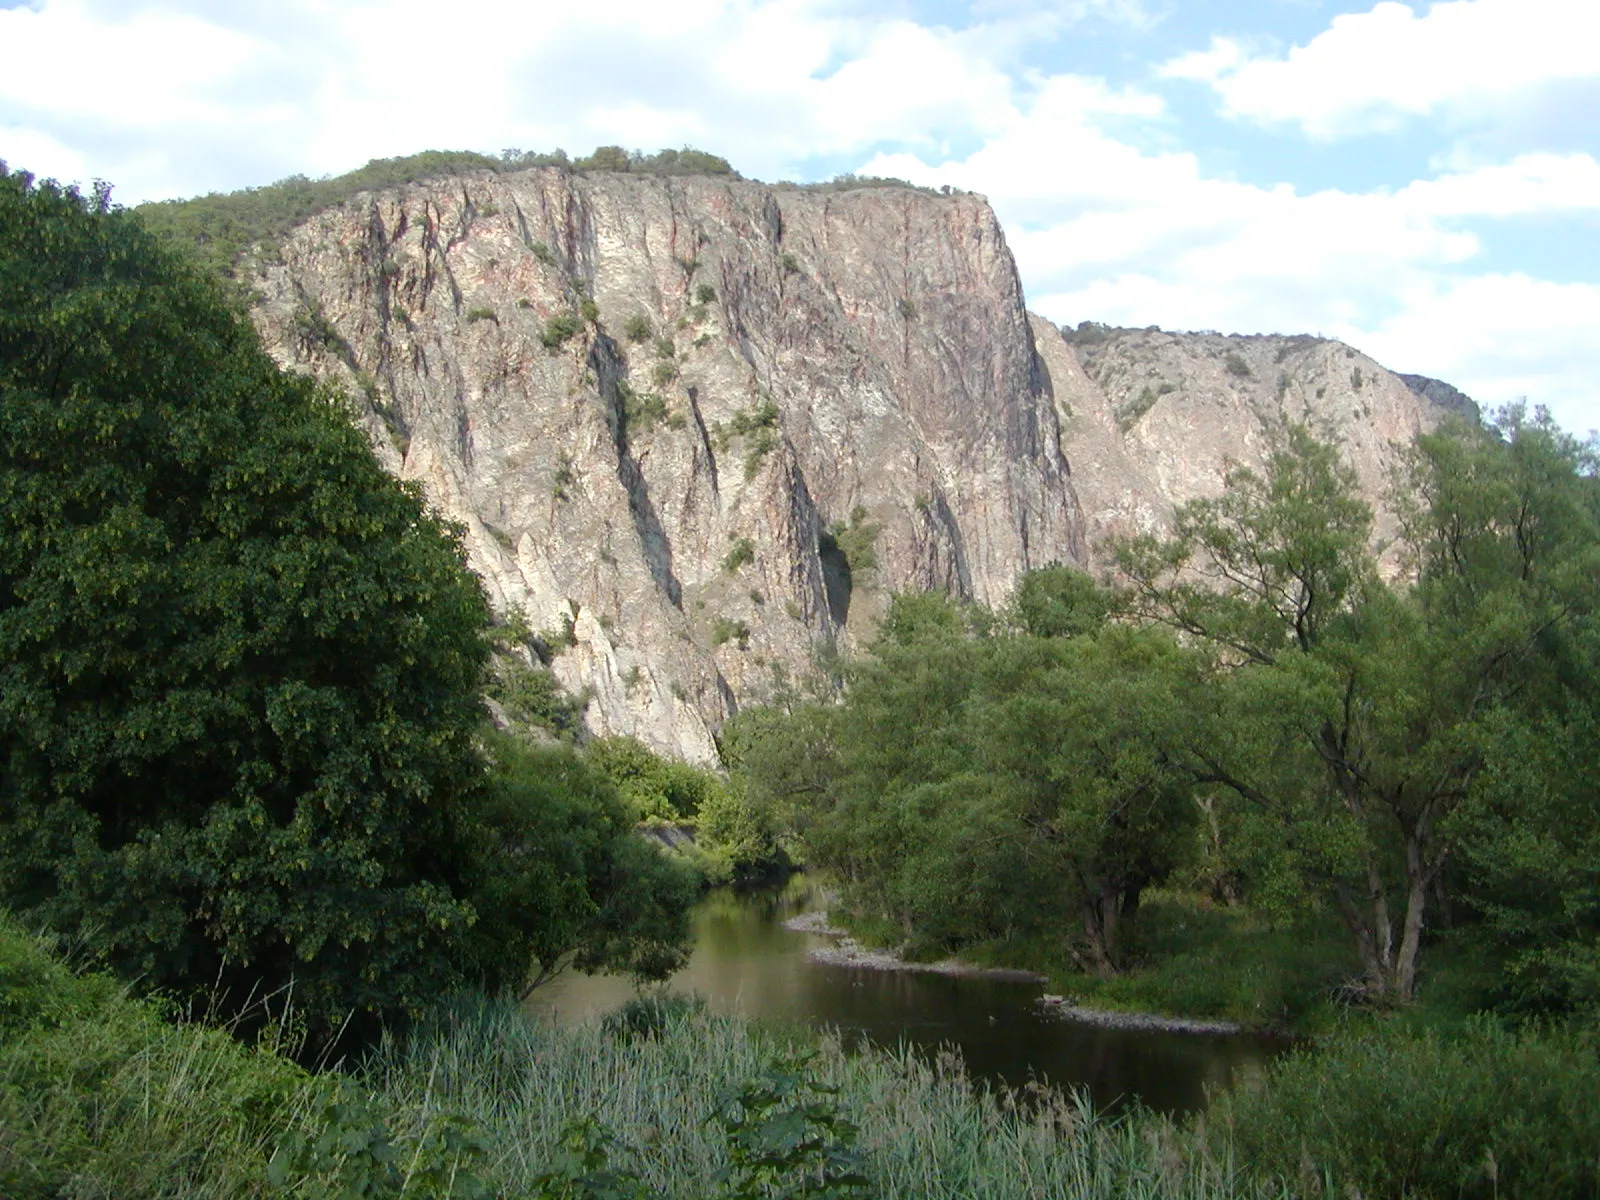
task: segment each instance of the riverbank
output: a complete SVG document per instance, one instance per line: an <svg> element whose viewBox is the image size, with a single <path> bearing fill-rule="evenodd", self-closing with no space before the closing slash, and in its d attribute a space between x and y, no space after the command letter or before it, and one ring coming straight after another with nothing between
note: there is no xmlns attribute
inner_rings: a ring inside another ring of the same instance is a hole
<svg viewBox="0 0 1600 1200"><path fill-rule="evenodd" d="M865 970L938 974L947 976L1045 984L1050 978L1041 972L1012 967L985 966L954 958L927 963L908 961L891 949L867 947L845 929L832 924L826 911L813 911L790 918L783 923L788 930L835 939L834 946L810 948L806 956L817 963ZM1230 1020L1167 1015L1162 1013L1086 1006L1064 995L1046 992L1037 999L1038 1008L1059 1019L1108 1029L1210 1035L1234 1035L1247 1032L1245 1024Z"/></svg>
<svg viewBox="0 0 1600 1200"><path fill-rule="evenodd" d="M811 951L818 961L883 971L920 971L1036 981L1057 1000L1041 1002L1058 1018L1104 1028L1209 1034L1260 1033L1275 1036L1316 1035L1337 1024L1338 1015L1327 998L1359 970L1344 932L1325 921L1281 924L1249 910L1212 904L1207 898L1179 890L1150 889L1123 952L1126 968L1111 975L1084 972L1055 940L1013 938L962 946L958 956L925 965L860 940L885 931L844 929L821 914L808 914L792 927L838 939L838 945Z"/></svg>
<svg viewBox="0 0 1600 1200"><path fill-rule="evenodd" d="M813 911L790 918L783 923L785 929L834 939L835 945L828 947L813 947L807 951L808 959L821 964L876 971L937 974L955 977L1044 984L1047 977L1038 972L1018 968L980 966L952 958L928 963L907 961L893 950L867 947L844 929L831 924L827 911Z"/></svg>

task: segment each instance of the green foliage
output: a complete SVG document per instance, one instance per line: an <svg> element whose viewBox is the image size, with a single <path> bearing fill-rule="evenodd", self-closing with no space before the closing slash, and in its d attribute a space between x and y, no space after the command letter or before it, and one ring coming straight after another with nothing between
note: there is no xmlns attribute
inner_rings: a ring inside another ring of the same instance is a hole
<svg viewBox="0 0 1600 1200"><path fill-rule="evenodd" d="M940 598L899 596L891 605L870 659L854 667L846 703L832 726L836 763L827 785L808 800L807 859L836 869L861 910L945 946L1047 934L1094 969L1109 970L1120 964L1120 923L1145 887L1164 878L1186 853L1193 816L1186 780L1162 752L1168 729L1186 705L1187 662L1171 639L1110 625L1069 638L992 634L988 614L961 611ZM781 756L760 771L776 777Z"/></svg>
<svg viewBox="0 0 1600 1200"><path fill-rule="evenodd" d="M499 170L501 163L493 157L469 152L429 151L400 158L372 160L363 167L333 179L313 180L297 175L263 187L184 200L151 202L136 209L145 227L189 251L207 272L232 277L240 256L259 243L275 244L317 213L345 202L359 193L397 187L422 180Z"/></svg>
<svg viewBox="0 0 1600 1200"><path fill-rule="evenodd" d="M571 454L565 450L558 453L556 468L552 475L551 495L554 500L561 501L569 498L569 490L575 482L574 464Z"/></svg>
<svg viewBox="0 0 1600 1200"><path fill-rule="evenodd" d="M754 562L755 558L755 545L753 540L744 536L732 536L730 540L730 549L721 562L722 569L729 574L734 573L744 566Z"/></svg>
<svg viewBox="0 0 1600 1200"><path fill-rule="evenodd" d="M1093 635L1102 629L1115 607L1115 597L1097 584L1090 576L1072 567L1057 565L1030 571L1019 581L1009 606L1009 620L1022 632L1035 638L1054 638Z"/></svg>
<svg viewBox="0 0 1600 1200"><path fill-rule="evenodd" d="M623 332L628 341L637 344L641 344L651 339L654 335L654 326L649 316L643 313L634 313L627 318L623 327Z"/></svg>
<svg viewBox="0 0 1600 1200"><path fill-rule="evenodd" d="M582 970L624 970L644 979L661 978L680 967L687 958L687 912L696 890L691 874L654 845L635 835L633 798L620 796L604 749L586 758L562 746L531 746L502 734L489 739L495 767L475 820L476 851L471 895L479 918L472 932L472 946L487 977L499 962L519 964L511 983L532 987L570 962Z"/></svg>
<svg viewBox="0 0 1600 1200"><path fill-rule="evenodd" d="M1253 378L1253 371L1243 357L1237 351L1228 351L1224 358L1224 370L1231 376L1242 378Z"/></svg>
<svg viewBox="0 0 1600 1200"><path fill-rule="evenodd" d="M463 318L468 325L485 320L493 322L498 326L499 320L494 308L490 306L474 306L468 308Z"/></svg>
<svg viewBox="0 0 1600 1200"><path fill-rule="evenodd" d="M1568 654L1594 609L1593 588L1579 583L1600 559L1591 453L1541 421L1526 423L1513 413L1499 436L1450 425L1418 441L1400 510L1414 572L1410 585L1381 583L1367 543L1371 517L1334 450L1295 430L1271 457L1265 477L1235 473L1223 498L1187 505L1178 515L1176 541L1124 543L1120 560L1134 582L1135 610L1187 633L1215 655L1209 702L1185 741L1196 779L1223 788L1236 857L1258 901L1285 908L1318 893L1339 910L1361 955L1367 995L1408 1001L1416 995L1424 929L1460 829L1452 821L1480 777L1495 779L1495 732L1577 692L1555 681L1579 661ZM1183 569L1214 580L1214 590L1186 581ZM1518 801L1502 793L1502 830Z"/></svg>
<svg viewBox="0 0 1600 1200"><path fill-rule="evenodd" d="M752 631L747 623L741 619L734 618L719 617L715 620L711 636L712 647L719 647L731 641L736 643L741 651L747 650Z"/></svg>
<svg viewBox="0 0 1600 1200"><path fill-rule="evenodd" d="M633 1172L614 1168L610 1161L618 1145L617 1137L591 1117L570 1119L562 1128L559 1147L549 1168L532 1181L532 1200L645 1200L651 1193Z"/></svg>
<svg viewBox="0 0 1600 1200"><path fill-rule="evenodd" d="M354 171L331 179L313 180L297 175L263 187L184 200L147 203L136 210L147 227L191 252L206 271L231 277L242 254L259 243L275 244L317 213L347 202L361 192L391 189L426 180L552 166L564 169L625 171L666 176L705 175L739 178L725 159L693 149L663 150L652 156L605 146L590 156L573 161L560 149L549 155L508 149L500 157L465 151L428 151L394 159L375 159ZM532 250L541 261L554 263L549 248L538 242ZM494 215L493 204L478 208L478 216Z"/></svg>
<svg viewBox="0 0 1600 1200"><path fill-rule="evenodd" d="M716 289L710 284L702 284L697 286L695 293L696 302L700 305L708 305L716 300Z"/></svg>
<svg viewBox="0 0 1600 1200"><path fill-rule="evenodd" d="M651 376L652 382L658 387L667 387L678 378L679 370L674 360L664 359L657 362L652 369Z"/></svg>
<svg viewBox="0 0 1600 1200"><path fill-rule="evenodd" d="M1398 1028L1345 1037L1324 1050L1308 1049L1269 1069L1263 1084L1225 1097L1209 1122L1219 1137L1230 1136L1241 1163L1260 1173L1290 1180L1329 1176L1343 1189L1369 1197L1569 1197L1594 1194L1600 1187L1600 1108L1591 1101L1600 1090L1600 1050L1593 1033L1524 1031L1516 1034L1488 1021L1476 1021L1452 1037Z"/></svg>
<svg viewBox="0 0 1600 1200"><path fill-rule="evenodd" d="M653 989L638 993L603 1019L602 1027L607 1034L620 1041L643 1039L660 1039L674 1026L706 1011L705 1001L700 996L689 996Z"/></svg>
<svg viewBox="0 0 1600 1200"><path fill-rule="evenodd" d="M622 427L625 435L641 437L670 416L666 398L657 391L637 392L626 381L618 381L617 388Z"/></svg>
<svg viewBox="0 0 1600 1200"><path fill-rule="evenodd" d="M799 262L796 256L790 252L783 252L780 258L780 264L782 269L785 274L799 274L801 269Z"/></svg>
<svg viewBox="0 0 1600 1200"><path fill-rule="evenodd" d="M665 759L651 751L634 737L614 736L594 740L588 747L588 757L611 780L636 820L657 820L669 822L694 819L707 799L719 791L723 784L713 772L678 761Z"/></svg>
<svg viewBox="0 0 1600 1200"><path fill-rule="evenodd" d="M540 336L540 341L546 350L553 353L582 330L583 320L577 313L561 313L550 316Z"/></svg>
<svg viewBox="0 0 1600 1200"><path fill-rule="evenodd" d="M871 521L865 508L857 505L852 511L848 522L835 522L829 529L827 535L833 545L843 557L853 580L859 582L858 577L876 568L877 564L875 544L882 527L881 523Z"/></svg>
<svg viewBox="0 0 1600 1200"><path fill-rule="evenodd" d="M295 311L294 325L302 344L309 348L319 348L337 353L345 347L345 341L319 304L314 301L308 301Z"/></svg>
<svg viewBox="0 0 1600 1200"><path fill-rule="evenodd" d="M375 1063L369 1081L392 1107L406 1116L432 1105L472 1117L491 1147L492 1182L504 1196L522 1195L556 1163L570 1121L592 1120L606 1143L607 1157L588 1168L613 1171L615 1185L636 1177L654 1197L716 1198L735 1181L728 1132L709 1112L717 1097L737 1097L751 1084L769 1089L774 1062L795 1055L791 1036L702 1011L668 1015L657 1033L641 1038L612 1036L598 1022L562 1029L540 1026L506 1006L457 1010L452 1020ZM1020 1096L975 1086L952 1055L932 1063L911 1050L844 1052L830 1039L804 1068L806 1078L838 1093L802 1093L767 1110L775 1117L799 1104L821 1103L859 1123L860 1164L873 1195L899 1200L967 1200L971 1197L1069 1196L1083 1200L1171 1197L1204 1200L1286 1198L1284 1188L1243 1179L1226 1151L1209 1152L1204 1139L1157 1117L1135 1113L1114 1120L1094 1113L1082 1101L1039 1086ZM776 1194L796 1194L813 1176L799 1171L774 1181ZM559 1179L585 1175L581 1162L562 1157Z"/></svg>
<svg viewBox="0 0 1600 1200"><path fill-rule="evenodd" d="M546 731L567 739L576 738L582 727L582 704L564 691L551 671L541 663L528 664L515 654L497 656L487 693L501 704L506 716L516 724Z"/></svg>
<svg viewBox="0 0 1600 1200"><path fill-rule="evenodd" d="M296 1005L317 1030L423 1008L453 977L474 914L459 881L468 863L462 822L482 772L474 747L488 610L455 534L431 517L417 489L388 477L337 407L308 381L280 373L212 286L183 268L127 213L9 174L0 179L0 901L78 939L122 972L160 988L222 987L233 1000L295 980Z"/></svg>
<svg viewBox="0 0 1600 1200"><path fill-rule="evenodd" d="M592 299L585 297L579 304L579 314L584 321L592 324L599 323L600 313L597 303Z"/></svg>
<svg viewBox="0 0 1600 1200"><path fill-rule="evenodd" d="M280 1140L267 1167L266 1179L273 1192L301 1200L319 1200L329 1196L370 1197L374 1200L492 1200L495 1194L478 1174L488 1149L472 1124L454 1113L431 1113L423 1128L406 1137L397 1137L386 1108L347 1078L322 1079L311 1131L292 1130Z"/></svg>
<svg viewBox="0 0 1600 1200"><path fill-rule="evenodd" d="M838 1088L819 1084L807 1070L815 1055L803 1055L775 1061L763 1075L719 1096L715 1117L727 1136L729 1161L724 1196L731 1200L798 1200L802 1197L833 1198L867 1196L870 1190L862 1156L854 1150L859 1128L844 1115L837 1100Z"/></svg>
<svg viewBox="0 0 1600 1200"><path fill-rule="evenodd" d="M598 147L591 155L573 161L572 166L576 170L623 172L668 176L717 176L738 179L738 175L724 158L691 148L661 150L653 154L626 150L618 146Z"/></svg>
<svg viewBox="0 0 1600 1200"><path fill-rule="evenodd" d="M916 304L908 297L903 297L899 302L898 307L901 317L908 321L915 320L918 314Z"/></svg>

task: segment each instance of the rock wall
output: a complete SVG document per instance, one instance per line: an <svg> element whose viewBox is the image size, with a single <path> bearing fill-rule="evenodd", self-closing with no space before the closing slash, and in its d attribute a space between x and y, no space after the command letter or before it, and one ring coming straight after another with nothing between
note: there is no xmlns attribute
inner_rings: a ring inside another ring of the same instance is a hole
<svg viewBox="0 0 1600 1200"><path fill-rule="evenodd" d="M1346 344L1308 336L1232 336L1133 329L1060 330L1034 316L1035 339L1050 379L1091 547L1114 535L1168 529L1176 505L1220 492L1230 465L1260 469L1276 434L1290 423L1304 424L1320 436L1337 442L1377 512L1375 536L1381 553L1394 535L1395 523L1385 501L1398 451L1451 411L1476 421L1477 406L1449 385L1418 376L1397 376Z"/></svg>
<svg viewBox="0 0 1600 1200"><path fill-rule="evenodd" d="M709 762L720 721L864 640L894 590L937 588L995 605L1026 570L1058 561L1090 565L1107 535L1167 527L1176 504L1219 491L1230 463L1258 466L1276 430L1295 420L1340 440L1372 499L1380 502L1397 446L1470 401L1438 381L1396 376L1347 346L1311 337L1238 337L1085 327L1066 333L1028 314L1002 231L982 198L889 187L829 192L710 179L543 170L450 179L358 197L309 221L255 266L256 319L268 347L283 363L328 379L348 394L381 459L463 526L470 560L501 614L519 613L559 651L552 666L596 733L630 733L663 752Z"/></svg>
<svg viewBox="0 0 1600 1200"><path fill-rule="evenodd" d="M563 685L590 699L585 717L595 732L633 733L655 748L705 762L716 755L711 733L730 712L813 670L816 658L860 642L893 590L939 588L989 603L1002 602L1024 570L1057 561L1085 561L1085 530L1061 445L1057 408L1001 228L982 199L889 188L820 192L700 178L669 179L545 170L454 179L361 197L312 218L256 267L256 318L268 348L285 364L334 380L352 395L380 458L465 528L468 552L496 607L572 643L553 660Z"/></svg>

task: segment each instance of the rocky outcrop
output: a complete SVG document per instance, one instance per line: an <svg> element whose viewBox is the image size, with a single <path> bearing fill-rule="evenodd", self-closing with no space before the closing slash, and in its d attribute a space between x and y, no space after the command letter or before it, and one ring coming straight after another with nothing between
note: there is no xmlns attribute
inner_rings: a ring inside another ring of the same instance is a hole
<svg viewBox="0 0 1600 1200"><path fill-rule="evenodd" d="M670 179L543 170L455 179L358 197L303 224L255 270L256 319L268 348L284 363L335 381L351 394L380 457L464 527L468 554L500 612L518 611L557 648L554 669L568 689L588 699L586 718L594 731L632 733L658 749L705 761L715 756L712 732L732 710L814 670L814 660L860 640L893 590L935 588L997 604L1028 568L1086 558L1085 530L1061 446L1057 410L1001 229L982 199L893 188L816 192L702 178Z"/></svg>
<svg viewBox="0 0 1600 1200"><path fill-rule="evenodd" d="M1440 382L1393 375L1347 346L1310 337L1230 337L1083 326L1067 333L1025 312L1017 273L994 215L982 198L889 187L824 192L714 178L668 178L545 169L454 178L358 196L309 220L253 267L256 324L279 361L330 380L349 396L381 459L463 527L467 552L498 610L539 630L561 683L586 701L585 720L594 733L632 733L659 750L709 762L719 722L863 641L894 590L935 588L998 605L1024 571L1061 560L1086 566L1106 536L1167 527L1176 504L1219 491L1229 464L1257 466L1276 431L1295 420L1339 439L1373 499L1381 497L1397 445L1471 402Z"/></svg>
<svg viewBox="0 0 1600 1200"><path fill-rule="evenodd" d="M1378 513L1375 534L1381 552L1396 531L1385 501L1399 450L1450 412L1476 421L1477 406L1446 383L1392 373L1346 344L1308 336L1238 336L1085 326L1063 332L1034 317L1035 338L1059 407L1063 439L1092 547L1115 535L1166 530L1176 505L1220 492L1230 466L1259 469L1276 435L1289 423L1299 423L1338 443Z"/></svg>

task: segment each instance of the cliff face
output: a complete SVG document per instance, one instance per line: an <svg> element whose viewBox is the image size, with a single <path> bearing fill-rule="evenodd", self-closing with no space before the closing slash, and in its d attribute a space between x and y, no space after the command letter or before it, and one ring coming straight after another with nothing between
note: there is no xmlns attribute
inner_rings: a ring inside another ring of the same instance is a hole
<svg viewBox="0 0 1600 1200"><path fill-rule="evenodd" d="M518 612L559 651L552 666L597 733L632 733L659 750L710 761L719 722L867 636L892 591L935 588L998 605L1025 570L1059 561L1090 565L1093 544L1111 534L1166 528L1176 504L1219 491L1230 463L1258 467L1275 431L1295 420L1341 441L1371 499L1380 500L1397 446L1469 401L1437 381L1397 377L1345 345L1307 337L1245 338L1097 328L1066 333L1025 312L1016 271L995 218L981 198L883 188L827 193L701 178L671 179L544 170L460 178L361 196L311 219L256 268L257 324L283 363L331 379L351 395L380 458L464 527L470 560L502 614Z"/></svg>
<svg viewBox="0 0 1600 1200"><path fill-rule="evenodd" d="M1450 412L1476 420L1477 406L1449 385L1417 376L1397 376L1346 344L1307 336L1234 336L1125 329L1062 332L1035 316L1035 337L1059 406L1063 435L1091 546L1117 534L1166 530L1176 505L1221 491L1226 471L1234 465L1260 469L1275 433L1289 423L1303 424L1340 447L1377 512L1376 537L1381 548L1396 530L1384 501L1398 450Z"/></svg>
<svg viewBox="0 0 1600 1200"><path fill-rule="evenodd" d="M501 612L520 610L534 629L571 632L553 668L570 691L590 697L586 720L596 732L634 733L653 747L703 761L715 755L710 733L730 711L811 670L816 656L860 640L893 590L935 588L998 604L1025 570L1056 561L1085 561L1084 527L1060 442L1057 410L1002 233L984 201L889 188L825 193L707 180L545 171L450 180L360 197L301 226L256 273L258 327L280 361L337 381L354 395L379 456L464 526L470 559Z"/></svg>

